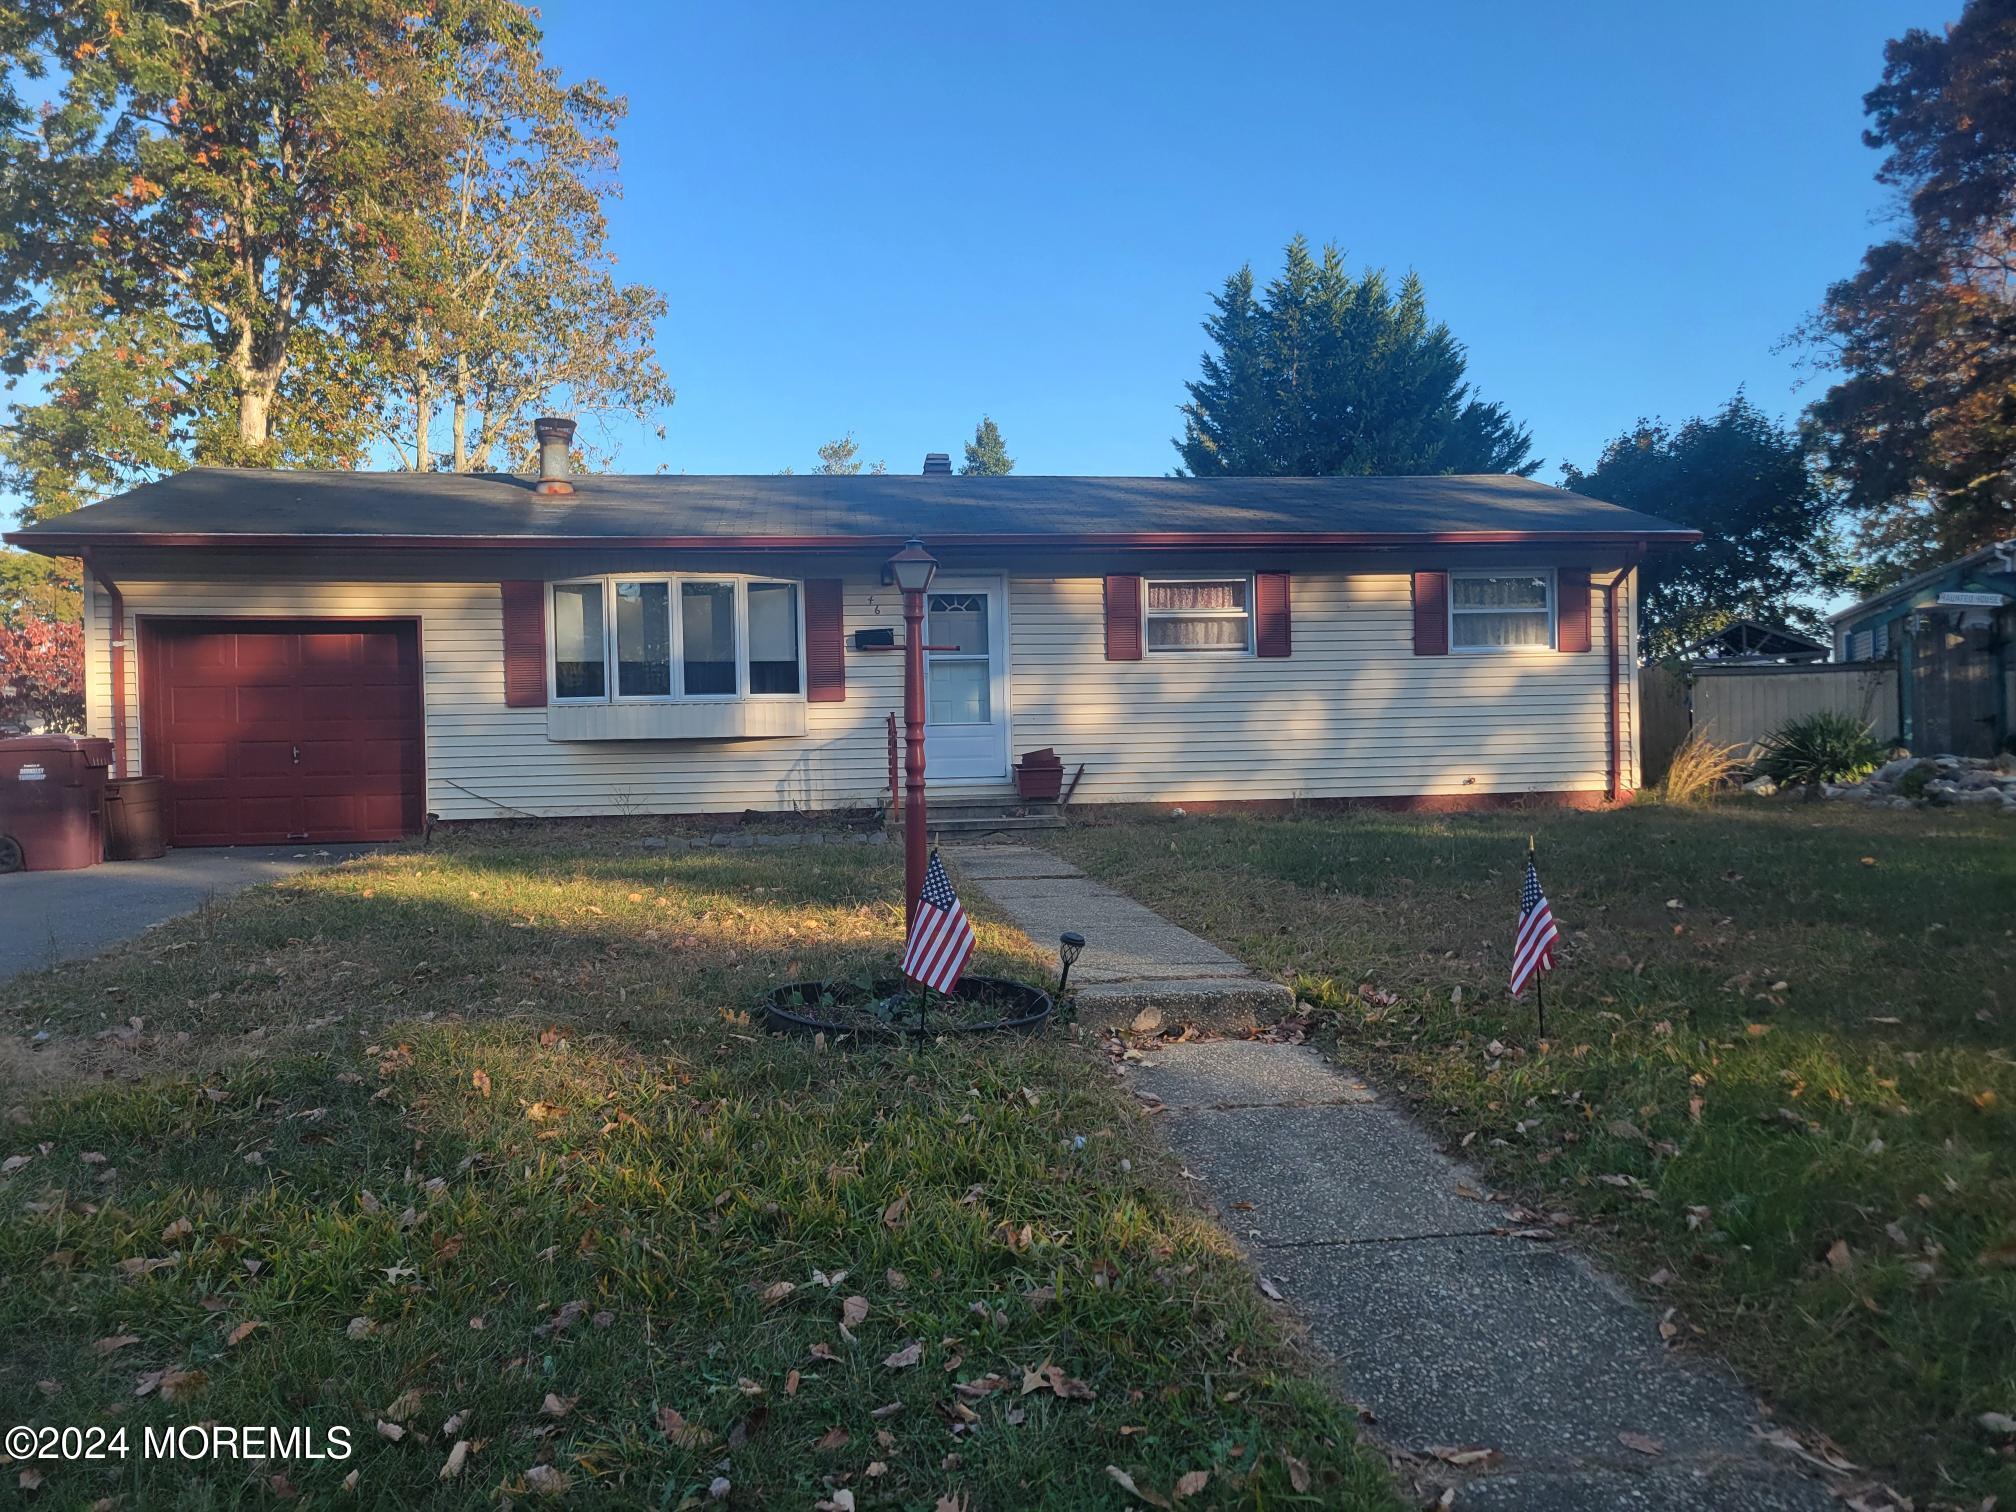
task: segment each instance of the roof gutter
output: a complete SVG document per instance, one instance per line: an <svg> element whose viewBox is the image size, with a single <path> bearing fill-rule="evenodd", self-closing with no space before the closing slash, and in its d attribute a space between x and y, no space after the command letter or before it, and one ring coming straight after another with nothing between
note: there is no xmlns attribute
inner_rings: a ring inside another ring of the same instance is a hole
<svg viewBox="0 0 2016 1512"><path fill-rule="evenodd" d="M785 550L816 553L896 551L910 538L909 534L846 536L822 535L436 535L308 533L135 532L50 532L27 530L0 535L6 543L43 554L70 555L90 548L287 549L337 546L360 550L577 549L636 549L706 551ZM1043 534L1015 533L931 534L933 548L1012 547L1046 551L1116 549L1162 551L1229 549L1398 549L1423 546L1564 545L1685 546L1703 539L1699 531L1546 531L1498 530L1438 532L1127 532Z"/></svg>
<svg viewBox="0 0 2016 1512"><path fill-rule="evenodd" d="M106 592L108 602L111 718L113 754L112 775L116 777L128 776L127 745L126 672L127 624L122 591L96 561L90 547L81 552L85 570Z"/></svg>

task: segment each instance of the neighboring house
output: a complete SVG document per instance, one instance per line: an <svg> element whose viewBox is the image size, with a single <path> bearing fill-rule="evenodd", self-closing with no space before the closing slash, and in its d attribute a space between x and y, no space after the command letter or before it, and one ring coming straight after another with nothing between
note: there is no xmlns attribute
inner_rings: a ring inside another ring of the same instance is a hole
<svg viewBox="0 0 2016 1512"><path fill-rule="evenodd" d="M1983 548L1912 577L1831 617L1837 658L1856 662L1887 661L1897 664L1899 738L1916 754L1988 756L2009 747L2016 696L2016 660L2010 650L2016 619L2016 537Z"/></svg>
<svg viewBox="0 0 2016 1512"><path fill-rule="evenodd" d="M123 771L165 777L170 838L180 844L394 837L438 818L817 809L877 804L888 792L887 716L902 711L901 602L884 564L914 535L942 561L928 604L929 780L934 794L1005 801L1015 755L1050 746L1081 779L1079 803L1363 799L1454 807L1527 797L1582 804L1626 795L1637 784L1635 566L1646 550L1698 537L1664 521L1513 476L1229 480L953 475L937 453L920 476L564 477L564 443L545 478L195 469L6 537L31 550L86 559L90 731L114 738Z"/></svg>

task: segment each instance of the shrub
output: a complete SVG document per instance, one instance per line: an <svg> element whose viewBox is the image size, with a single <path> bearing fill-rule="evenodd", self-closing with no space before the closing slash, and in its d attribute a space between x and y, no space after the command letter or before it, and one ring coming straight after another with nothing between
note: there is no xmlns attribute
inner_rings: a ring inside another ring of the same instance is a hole
<svg viewBox="0 0 2016 1512"><path fill-rule="evenodd" d="M1936 776L1937 770L1933 763L1925 762L1908 769L1895 783L1895 790L1898 795L1915 800L1923 797L1926 784Z"/></svg>
<svg viewBox="0 0 2016 1512"><path fill-rule="evenodd" d="M1782 784L1852 783L1875 769L1883 760L1884 748L1872 737L1869 726L1843 713L1829 711L1794 719L1764 739L1757 770Z"/></svg>

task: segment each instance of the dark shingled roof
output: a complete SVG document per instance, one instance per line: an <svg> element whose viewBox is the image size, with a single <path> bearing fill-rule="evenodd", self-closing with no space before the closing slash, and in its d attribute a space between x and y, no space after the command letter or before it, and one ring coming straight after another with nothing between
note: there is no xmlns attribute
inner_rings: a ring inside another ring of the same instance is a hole
<svg viewBox="0 0 2016 1512"><path fill-rule="evenodd" d="M195 468L6 537L42 551L93 544L174 544L159 537L206 537L202 544L269 543L296 537L509 541L626 540L880 542L919 534L928 541L1088 538L1115 545L1142 536L1214 539L1260 537L1695 539L1684 527L1544 484L1504 475L1398 477L1201 479L1132 477L902 475L804 476L577 476L571 497L542 496L516 476Z"/></svg>

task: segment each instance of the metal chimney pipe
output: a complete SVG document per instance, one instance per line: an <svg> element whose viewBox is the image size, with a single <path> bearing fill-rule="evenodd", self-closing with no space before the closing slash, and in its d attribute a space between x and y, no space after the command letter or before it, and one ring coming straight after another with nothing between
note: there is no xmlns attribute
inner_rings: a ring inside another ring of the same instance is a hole
<svg viewBox="0 0 2016 1512"><path fill-rule="evenodd" d="M940 452L932 452L925 455L922 470L923 475L942 474L949 474L953 471L949 454Z"/></svg>
<svg viewBox="0 0 2016 1512"><path fill-rule="evenodd" d="M539 474L535 492L547 495L568 495L576 492L569 480L569 452L577 427L575 420L559 417L541 417L534 420L539 450Z"/></svg>

